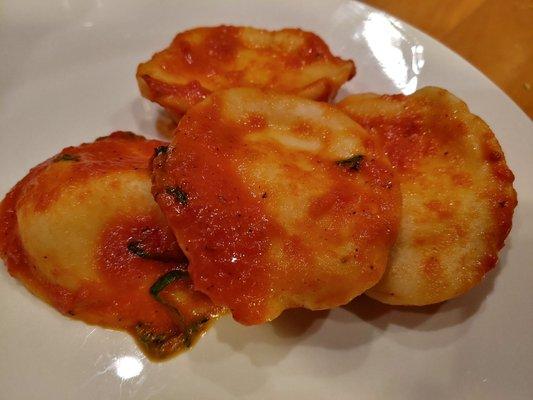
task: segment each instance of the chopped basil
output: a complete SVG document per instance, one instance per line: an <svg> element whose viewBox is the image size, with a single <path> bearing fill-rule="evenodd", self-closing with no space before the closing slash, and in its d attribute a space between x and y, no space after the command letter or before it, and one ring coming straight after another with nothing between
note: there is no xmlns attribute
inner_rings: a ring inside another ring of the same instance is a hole
<svg viewBox="0 0 533 400"><path fill-rule="evenodd" d="M148 351L152 355L158 359L165 358L165 357L190 346L191 340L188 333L174 330L174 329L164 332L159 332L150 324L140 322L135 325L135 332L138 340Z"/></svg>
<svg viewBox="0 0 533 400"><path fill-rule="evenodd" d="M157 333L148 325L144 323L140 322L136 324L135 329L138 338L144 343L148 345L154 346L160 346L167 342L169 338L169 336L163 333Z"/></svg>
<svg viewBox="0 0 533 400"><path fill-rule="evenodd" d="M166 190L166 193L174 197L174 199L183 205L186 205L188 202L188 194L179 187L175 186L177 187L166 187L165 192Z"/></svg>
<svg viewBox="0 0 533 400"><path fill-rule="evenodd" d="M167 286L171 283L178 280L186 278L189 276L187 272L182 270L174 270L168 272L160 277L150 288L150 294L159 300L159 293Z"/></svg>
<svg viewBox="0 0 533 400"><path fill-rule="evenodd" d="M182 315L178 309L160 297L159 293L167 287L171 283L178 280L188 278L189 276L187 272L183 270L173 270L161 276L150 288L150 294L158 301L173 310L179 321L182 329L183 337L183 343L186 348L190 347L194 336L201 328L205 324L209 321L209 318L204 318L197 322L191 325L187 325L184 320Z"/></svg>
<svg viewBox="0 0 533 400"><path fill-rule="evenodd" d="M140 241L130 240L127 244L128 251L141 258L151 260L163 262L180 262L183 260L173 253L152 253L144 249L143 245Z"/></svg>
<svg viewBox="0 0 533 400"><path fill-rule="evenodd" d="M192 341L195 336L195 334L200 333L205 324L207 324L210 320L211 319L206 317L201 319L187 328L186 331L184 338L184 343L187 348L188 348L192 345Z"/></svg>
<svg viewBox="0 0 533 400"><path fill-rule="evenodd" d="M337 165L350 169L350 170L359 171L361 167L361 164L364 158L364 155L360 154L358 154L343 160L340 160L336 162Z"/></svg>
<svg viewBox="0 0 533 400"><path fill-rule="evenodd" d="M80 156L75 154L71 154L65 153L57 156L53 159L53 162L70 161L78 161L80 160Z"/></svg>

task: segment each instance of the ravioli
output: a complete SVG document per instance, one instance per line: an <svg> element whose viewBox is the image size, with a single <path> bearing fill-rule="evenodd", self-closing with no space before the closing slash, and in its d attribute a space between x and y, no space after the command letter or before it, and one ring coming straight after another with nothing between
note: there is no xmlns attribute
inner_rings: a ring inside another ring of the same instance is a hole
<svg viewBox="0 0 533 400"><path fill-rule="evenodd" d="M0 207L0 253L12 275L19 280L32 292L62 313L92 324L129 331L149 356L155 359L164 358L190 345L193 340L222 309L212 304L205 295L193 291L187 272L187 260L183 255L150 192L151 184L147 166L155 148L165 143L148 140L131 133L117 132L89 144L64 149L61 153L36 167L7 194Z"/></svg>
<svg viewBox="0 0 533 400"><path fill-rule="evenodd" d="M333 98L341 85L355 75L354 62L333 56L324 41L315 34L297 29L285 29L277 31L270 31L247 27L219 26L198 28L179 33L168 48L155 54L149 61L139 65L136 74L140 90L144 97L161 105L177 120L191 106L204 98L213 91L235 87L255 87L296 94L307 98L326 101Z"/></svg>
<svg viewBox="0 0 533 400"><path fill-rule="evenodd" d="M496 265L498 254L511 227L513 211L518 201L512 185L514 176L507 166L503 152L491 129L478 117L470 113L465 103L444 89L426 87L409 96L365 94L351 96L339 103L339 108L383 141L385 150L398 176L403 198L402 220L398 241L392 253L390 265L382 280L366 293L371 297L385 303L403 305L423 305L441 302L460 295L479 283L484 275Z"/></svg>
<svg viewBox="0 0 533 400"><path fill-rule="evenodd" d="M347 116L329 105L293 96L249 88L239 88L217 92L190 109L180 121L170 147L155 157L152 165L153 193L189 261L189 272L196 289L208 295L214 303L229 308L236 320L244 324L257 324L274 319L286 308L326 309L345 304L378 282L384 272L399 223L400 194L389 163L377 142Z"/></svg>

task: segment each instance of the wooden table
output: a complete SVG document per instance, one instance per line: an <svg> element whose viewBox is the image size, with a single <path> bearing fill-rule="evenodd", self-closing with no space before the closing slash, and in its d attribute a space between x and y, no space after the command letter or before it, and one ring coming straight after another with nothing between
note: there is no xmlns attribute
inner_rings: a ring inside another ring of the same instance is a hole
<svg viewBox="0 0 533 400"><path fill-rule="evenodd" d="M480 70L508 94L529 116L533 119L533 0L362 0L367 3L400 18L436 38L461 55Z"/></svg>

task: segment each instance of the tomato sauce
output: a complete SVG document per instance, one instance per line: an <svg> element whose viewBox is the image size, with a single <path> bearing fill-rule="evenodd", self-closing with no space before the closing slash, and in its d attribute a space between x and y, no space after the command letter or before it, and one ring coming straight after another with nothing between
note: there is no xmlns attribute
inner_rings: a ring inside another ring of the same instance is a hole
<svg viewBox="0 0 533 400"><path fill-rule="evenodd" d="M187 109L213 91L235 87L262 87L289 93L294 92L315 99L328 99L333 97L342 83L355 75L355 67L353 62L341 59L333 55L324 41L315 34L297 29L285 29L277 31L269 31L245 27L228 26L200 27L177 34L168 48L154 54L150 61L138 65L137 78L143 96L162 105L177 121Z"/></svg>
<svg viewBox="0 0 533 400"><path fill-rule="evenodd" d="M69 291L46 281L31 264L23 248L18 231L16 212L16 205L22 191L35 175L38 175L46 166L45 162L31 170L29 174L12 189L6 196L0 205L0 254L5 261L10 274L25 284L28 289L38 296L44 299L61 312L65 314L71 310L75 300L74 295Z"/></svg>
<svg viewBox="0 0 533 400"><path fill-rule="evenodd" d="M218 26L220 27L200 29L198 33L204 33L199 43L190 44L191 37L187 35L177 35L170 47L170 52L161 64L163 69L171 73L182 73L185 66L188 71L194 71L198 73L214 73L219 72L225 68L225 65L234 61L239 48L243 45L238 36L239 32L238 28L230 26Z"/></svg>
<svg viewBox="0 0 533 400"><path fill-rule="evenodd" d="M359 285L378 280L385 267L388 250L395 236L399 219L399 191L393 184L393 175L389 162L371 145L365 144L366 155L359 172L345 170L333 160L326 162L318 156L316 168L325 176L326 194L316 197L310 206L309 221L302 222L297 234L291 235L268 209L265 203L277 193L269 193L245 172L247 163L263 151L277 151L268 145L264 148L247 141L247 137L268 126L268 119L258 114L246 114L233 120L222 112L226 105L221 91L202 103L190 109L180 122L171 146L165 154L159 154L153 161L153 194L168 220L184 252L190 260L190 273L196 288L209 296L214 302L228 307L237 321L246 324L257 324L276 317L285 308L324 300L322 295L329 296L327 304L346 302L347 293ZM315 218L332 223L331 232L319 234L335 250L344 243L352 244L352 239L362 244L359 255L353 254L349 265L354 269L363 269L361 282L337 282L341 295L327 285L340 275L335 265L321 266L319 272L312 270L320 258L319 251L302 234L308 225L318 231L312 222ZM298 167L288 160L279 166L292 180L307 179L314 173ZM343 229L347 218L358 232L346 233ZM297 131L306 137L307 129L302 123ZM241 89L256 92L258 96L269 96L260 91ZM280 181L278 185L291 185L292 181ZM366 132L361 131L361 137L366 138Z"/></svg>
<svg viewBox="0 0 533 400"><path fill-rule="evenodd" d="M514 176L507 166L503 153L492 131L480 118L472 114L463 102L443 89L427 87L409 96L399 95L362 95L346 99L340 105L348 114L382 141L386 152L397 173L403 191L405 220L400 235L404 239L399 243L385 279L369 292L370 296L390 304L430 304L458 296L476 284L486 272L495 266L498 252L502 247L511 227L513 211L517 203L516 194L512 186ZM405 264L407 256L412 264Z"/></svg>
<svg viewBox="0 0 533 400"><path fill-rule="evenodd" d="M43 211L54 201L65 186L85 181L92 177L119 170L145 170L147 161L153 153L153 149L164 143L156 140L147 140L130 132L114 132L108 137L98 139L93 143L63 149L59 154L43 164L43 173L31 173L31 184L41 189L37 191L24 191L21 195L31 197L30 201L34 204L37 211ZM75 173L72 173L72 166L75 166ZM52 174L54 179L49 179ZM50 172L45 171L46 167Z"/></svg>
<svg viewBox="0 0 533 400"><path fill-rule="evenodd" d="M514 175L505 162L505 158L498 143L489 127L477 117L469 120L470 125L454 116L451 106L447 105L428 113L424 107L436 107L419 100L411 102L408 95L384 95L382 99L405 102L406 106L402 113L395 116L377 117L357 116L357 122L382 138L385 152L398 172L398 178L405 183L419 180L420 171L417 167L422 163L427 163L432 157L439 158L447 157L451 161L438 172L448 176L457 187L471 188L474 183L469 171L462 171L457 167L462 160L474 157L467 145L463 144L470 130L477 129L486 129L482 139L481 156L491 169L494 179L488 187L492 188L485 194L493 204L491 211L497 221L493 233L495 242L499 243L495 251L500 249L511 228L513 211L517 203L514 191L509 186L514 180ZM453 219L453 209L444 213L436 208L435 203L426 204L427 210L436 211L441 219Z"/></svg>
<svg viewBox="0 0 533 400"><path fill-rule="evenodd" d="M175 115L181 115L181 108L187 108L199 102L209 95L210 91L204 88L197 80L193 80L185 84L171 84L155 79L148 75L143 75L142 77L152 93L156 94L162 104L168 107L173 111ZM177 108L174 106L177 102L181 107Z"/></svg>
<svg viewBox="0 0 533 400"><path fill-rule="evenodd" d="M197 260L191 274L197 290L207 293L215 304L230 305L235 318L247 323L257 322L266 307L262 302L269 290L266 268L261 263L261 255L267 250L269 230L274 229L266 218L260 199L253 198L242 184L231 164L233 149L240 137L229 129L219 133L223 140L211 143L209 132L220 129L218 110L214 108L211 114L199 121L190 121L187 114L181 122L182 131L174 146L188 149L180 159L172 158L172 163L164 167L171 171L177 168L189 171L192 175L185 181L178 180L176 175L171 174L166 177L161 187L154 189L160 205L163 209L180 211L166 213L171 226L180 225L180 233L183 251L192 259ZM190 195L186 206L177 202L167 191L167 187L179 187ZM202 243L209 243L210 247L201 245L189 238L203 237ZM153 161L159 164L167 155L162 154ZM201 202L197 201L196 193L202 193ZM187 153L198 155L193 159L188 159ZM236 261L240 267L236 271ZM254 307L250 309L250 303L254 303Z"/></svg>
<svg viewBox="0 0 533 400"><path fill-rule="evenodd" d="M65 184L80 183L99 174L104 175L122 170L145 170L148 176L147 165L155 147L164 143L157 141L148 141L136 135L119 132L92 143L64 149L59 155L31 170L29 174L10 191L0 206L0 253L6 262L10 274L21 281L28 289L62 313L89 323L130 332L147 355L155 359L165 358L188 346L193 338L183 339L184 334L190 336L188 330L194 326L194 337L203 330L207 321L220 313L220 309L212 305L209 299L199 293L194 293L189 278L173 283L164 288L157 299L150 291L153 284L169 271L180 270L186 271L187 261L162 215L153 207L137 215L117 215L101 233L99 243L94 250L97 270L97 280L83 282L74 290L68 290L49 281L30 260L20 239L16 213L18 203L24 196L43 210L54 201ZM51 168L57 169L61 162L65 165L57 175L45 173ZM159 299L178 296L182 300L179 304ZM184 315L195 315L197 319L181 317L182 310Z"/></svg>

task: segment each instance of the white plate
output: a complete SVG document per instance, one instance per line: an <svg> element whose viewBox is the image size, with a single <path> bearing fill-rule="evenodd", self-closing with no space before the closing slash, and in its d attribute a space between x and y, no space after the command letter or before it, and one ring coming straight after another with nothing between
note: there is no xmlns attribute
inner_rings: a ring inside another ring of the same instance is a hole
<svg viewBox="0 0 533 400"><path fill-rule="evenodd" d="M337 54L357 60L358 74L339 94L366 91L410 93L418 87L431 84L447 88L465 100L496 132L515 176L519 200L512 231L498 268L478 287L459 299L417 311L386 307L363 298L333 312L289 312L271 324L249 328L235 324L229 317L219 322L189 353L157 365L146 360L128 335L69 320L35 298L0 268L0 399L194 399L264 398L319 399L533 399L533 284L532 251L533 191L531 183L533 145L532 122L487 78L442 45L400 21L355 2L339 1L263 2L239 1L199 1L189 2L112 0L76 1L9 1L4 2L0 20L0 122L0 193L6 193L31 167L69 145L75 145L122 128L154 136L155 107L140 99L134 78L136 65L167 45L176 32L199 25L236 24L273 28L297 26L320 34Z"/></svg>

